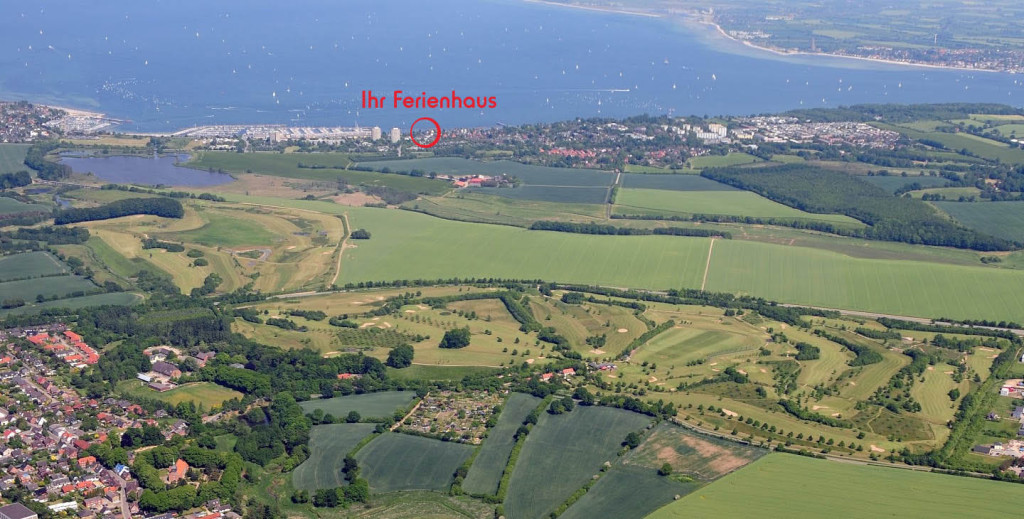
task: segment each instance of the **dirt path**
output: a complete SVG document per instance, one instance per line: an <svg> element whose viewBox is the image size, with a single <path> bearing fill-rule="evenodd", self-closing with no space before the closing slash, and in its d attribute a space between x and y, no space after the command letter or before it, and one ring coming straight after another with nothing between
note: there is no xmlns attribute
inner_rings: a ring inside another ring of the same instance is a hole
<svg viewBox="0 0 1024 519"><path fill-rule="evenodd" d="M707 278L709 270L715 238L711 238L709 249L707 257L705 269L702 282L701 289L703 291L705 290Z"/></svg>
<svg viewBox="0 0 1024 519"><path fill-rule="evenodd" d="M390 427L390 431L394 431L403 424L405 420L409 417L419 408L422 403L424 399L420 399L420 400L401 420L397 421Z"/></svg>
<svg viewBox="0 0 1024 519"><path fill-rule="evenodd" d="M331 282L332 286L336 284L341 271L342 256L349 237L351 233L350 230L350 226L347 217L347 213L343 213L341 216L343 223L343 236L338 248L336 272Z"/></svg>
<svg viewBox="0 0 1024 519"><path fill-rule="evenodd" d="M606 195L606 199L607 203L605 204L606 214L605 218L610 220L614 203L611 199L611 194L614 189L618 186L621 178L621 172L618 172L612 185L608 189L608 194Z"/></svg>

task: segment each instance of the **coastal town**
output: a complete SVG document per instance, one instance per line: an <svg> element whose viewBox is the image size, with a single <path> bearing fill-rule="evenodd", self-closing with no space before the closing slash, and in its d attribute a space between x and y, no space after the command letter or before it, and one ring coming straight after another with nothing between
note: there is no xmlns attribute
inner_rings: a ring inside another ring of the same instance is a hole
<svg viewBox="0 0 1024 519"><path fill-rule="evenodd" d="M133 472L137 456L150 447L121 450L123 446L133 446L128 437L146 438L145 445L159 444L189 435L189 424L161 409L151 412L136 402L112 396L88 397L66 384L69 377L98 362L101 355L85 343L80 335L60 324L0 330L0 479L0 497L33 505L32 509L17 504L0 508L5 517L33 518L28 514L64 514L86 519L144 517L139 504L144 489ZM189 512L173 516L189 519L213 519L239 517L231 508L214 499ZM161 477L169 485L185 482L191 473L187 462L178 458ZM148 516L169 519L171 514Z"/></svg>

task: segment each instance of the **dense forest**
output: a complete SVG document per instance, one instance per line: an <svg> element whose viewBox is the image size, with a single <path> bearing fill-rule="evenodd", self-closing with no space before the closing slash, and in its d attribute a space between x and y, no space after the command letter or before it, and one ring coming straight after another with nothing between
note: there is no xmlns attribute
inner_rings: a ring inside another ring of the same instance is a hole
<svg viewBox="0 0 1024 519"><path fill-rule="evenodd" d="M29 185L32 181L31 176L28 172L23 170L15 173L10 173L0 174L0 189L7 189Z"/></svg>
<svg viewBox="0 0 1024 519"><path fill-rule="evenodd" d="M133 198L120 200L92 208L67 209L58 213L55 218L55 224L59 225L82 222L108 219L137 214L146 214L169 218L182 218L185 210L179 201L168 198Z"/></svg>
<svg viewBox="0 0 1024 519"><path fill-rule="evenodd" d="M837 213L846 215L868 224L869 228L849 230L837 229L837 233L871 239L989 251L1014 249L1021 245L961 227L944 218L923 201L893 196L881 188L845 173L804 164L791 164L778 166L755 168L715 168L703 170L702 176L742 189L754 192L772 200L807 212L823 214Z"/></svg>

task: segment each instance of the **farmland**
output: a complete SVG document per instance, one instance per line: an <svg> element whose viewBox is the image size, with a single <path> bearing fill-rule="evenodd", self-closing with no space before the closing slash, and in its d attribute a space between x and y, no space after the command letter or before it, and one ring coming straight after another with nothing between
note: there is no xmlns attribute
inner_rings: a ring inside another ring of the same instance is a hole
<svg viewBox="0 0 1024 519"><path fill-rule="evenodd" d="M336 397L328 399L306 401L299 403L305 413L310 413L317 409L321 410L336 417L345 417L350 411L355 411L365 418L380 418L392 416L395 411L409 406L415 396L415 392L407 391L390 391L384 392Z"/></svg>
<svg viewBox="0 0 1024 519"><path fill-rule="evenodd" d="M43 252L29 252L8 256L0 257L0 282L21 279L60 275L68 272L67 267L49 253Z"/></svg>
<svg viewBox="0 0 1024 519"><path fill-rule="evenodd" d="M1024 499L1024 486L967 478L959 478L913 471L838 463L786 455L772 454L655 512L649 517L656 519L683 517L720 517L734 514L738 503L763 515L802 518L820 517L823 509L838 517L917 516L989 517L1016 514L1015 499ZM851 488L868 499L851 498ZM793 499L792 489L800 489L800 499Z"/></svg>
<svg viewBox="0 0 1024 519"><path fill-rule="evenodd" d="M15 199L6 197L0 197L0 215L8 215L31 212L46 212L50 210L50 207L39 204L33 204L25 203Z"/></svg>
<svg viewBox="0 0 1024 519"><path fill-rule="evenodd" d="M492 494L496 492L513 446L515 442L513 435L526 417L539 403L541 399L520 393L513 393L506 401L496 426L489 431L488 437L472 465L462 486L470 494Z"/></svg>
<svg viewBox="0 0 1024 519"><path fill-rule="evenodd" d="M29 145L21 144L6 144L0 144L0 174L15 172L29 169L24 163L24 161Z"/></svg>
<svg viewBox="0 0 1024 519"><path fill-rule="evenodd" d="M635 189L626 189L620 191L616 199L615 213L620 214L646 214L670 216L675 215L682 216L692 214L709 214L771 218L788 218L832 222L860 226L859 222L849 217L840 215L812 214L782 205L747 191L698 191Z"/></svg>
<svg viewBox="0 0 1024 519"><path fill-rule="evenodd" d="M392 433L385 433L372 441L356 453L362 476L368 480L372 491L381 493L403 490L445 490L451 483L455 470L468 459L473 450L472 446L416 436Z"/></svg>
<svg viewBox="0 0 1024 519"><path fill-rule="evenodd" d="M512 475L505 507L507 518L530 518L543 516L555 508L599 471L604 461L614 461L616 452L627 434L641 429L650 422L648 417L626 411L599 407L579 407L564 415L543 414L534 430L528 436Z"/></svg>
<svg viewBox="0 0 1024 519"><path fill-rule="evenodd" d="M335 153L313 154L287 154L265 153L243 154L223 152L203 152L196 155L188 165L198 169L208 169L223 170L233 173L254 173L289 178L336 182L341 181L352 185L385 186L398 190L418 193L423 192L434 194L440 194L448 189L448 182L404 175L384 174L346 169L352 165L347 155ZM310 167L299 167L300 163Z"/></svg>
<svg viewBox="0 0 1024 519"><path fill-rule="evenodd" d="M126 306L136 304L142 301L144 297L139 294L130 292L115 292L47 301L43 303L26 302L26 306L5 310L0 310L0 316L33 313L45 308L66 308L73 309L107 305L117 305Z"/></svg>
<svg viewBox="0 0 1024 519"><path fill-rule="evenodd" d="M901 315L940 316L960 316L967 318L1017 319L1024 314L1024 297L1011 288L1024 280L1020 273L980 267L968 267L911 261L867 260L815 249L783 247L760 243L719 240L715 244L707 286L709 290L753 294L776 300L835 308L854 309ZM975 293L979 298L963 297Z"/></svg>
<svg viewBox="0 0 1024 519"><path fill-rule="evenodd" d="M96 290L96 286L88 280L79 276L54 276L43 278L4 282L0 284L0 300L21 299L25 301L35 301L38 295L48 298L64 298L78 292L87 292Z"/></svg>
<svg viewBox="0 0 1024 519"><path fill-rule="evenodd" d="M1003 238L1018 241L1024 241L1024 202L972 203L946 202L932 202L940 209L945 212L964 225L984 233Z"/></svg>
<svg viewBox="0 0 1024 519"><path fill-rule="evenodd" d="M568 509L561 517L575 519L586 519L594 517L641 517L672 501L676 495L685 495L699 488L701 484L694 482L682 483L657 474L656 470L624 466L614 466L577 502Z"/></svg>
<svg viewBox="0 0 1024 519"><path fill-rule="evenodd" d="M375 425L362 423L317 425L310 431L310 457L292 472L292 481L295 488L309 490L340 487L344 483L341 470L345 456L364 438L373 432Z"/></svg>

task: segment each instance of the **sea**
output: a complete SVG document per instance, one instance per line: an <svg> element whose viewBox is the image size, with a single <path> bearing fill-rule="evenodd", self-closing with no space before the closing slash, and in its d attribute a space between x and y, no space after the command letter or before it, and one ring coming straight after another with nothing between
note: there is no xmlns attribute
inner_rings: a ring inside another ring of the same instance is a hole
<svg viewBox="0 0 1024 519"><path fill-rule="evenodd" d="M649 17L513 0L366 1L266 0L107 0L95 2L41 0L0 2L0 99L30 101L95 111L123 120L123 131L166 132L202 124L285 124L297 126L371 126L408 128L418 117L431 116L444 127L472 127L545 122L583 117L621 117L641 114L712 115L760 114L796 108L829 107L862 103L990 102L1024 105L1024 75L905 66L819 56L781 56L750 48L721 36L714 28L678 17ZM393 90L414 94L496 97L496 109L364 109L359 105L363 89L391 96Z"/></svg>

